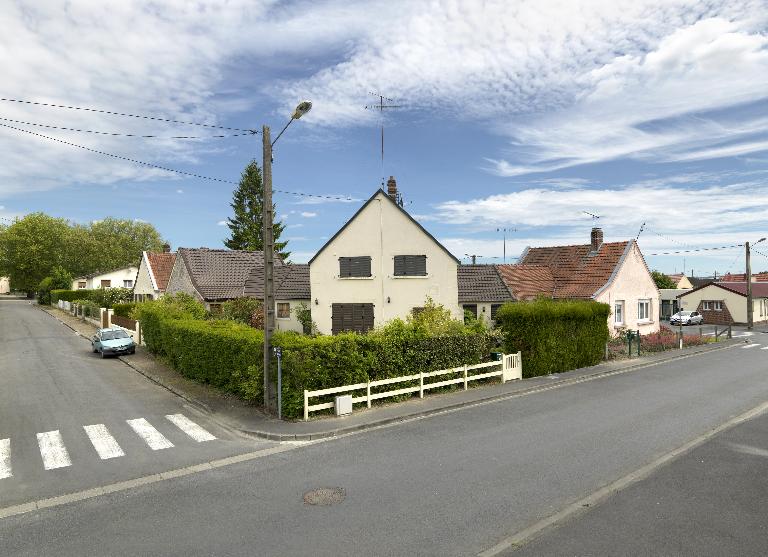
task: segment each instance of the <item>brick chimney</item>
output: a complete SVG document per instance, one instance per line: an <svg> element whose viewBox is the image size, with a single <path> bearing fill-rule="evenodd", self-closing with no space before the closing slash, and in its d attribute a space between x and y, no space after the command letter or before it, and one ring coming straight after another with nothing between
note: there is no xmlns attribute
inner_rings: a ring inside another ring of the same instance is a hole
<svg viewBox="0 0 768 557"><path fill-rule="evenodd" d="M170 244L166 243L162 246L163 253L170 253L171 249L171 248Z"/></svg>
<svg viewBox="0 0 768 557"><path fill-rule="evenodd" d="M398 198L397 193L397 186L395 178L392 175L387 182L387 193L392 200L396 202Z"/></svg>
<svg viewBox="0 0 768 557"><path fill-rule="evenodd" d="M597 227L593 227L591 231L591 249L593 252L597 252L603 243L603 232L601 228Z"/></svg>

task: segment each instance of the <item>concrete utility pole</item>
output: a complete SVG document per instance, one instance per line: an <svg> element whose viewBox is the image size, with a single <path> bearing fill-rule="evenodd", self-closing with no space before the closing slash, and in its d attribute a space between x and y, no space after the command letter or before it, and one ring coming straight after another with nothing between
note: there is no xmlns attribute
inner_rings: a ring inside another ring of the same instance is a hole
<svg viewBox="0 0 768 557"><path fill-rule="evenodd" d="M751 263L750 246L749 242L745 242L746 258L746 278L747 300L747 330L753 330L753 303L751 279Z"/></svg>
<svg viewBox="0 0 768 557"><path fill-rule="evenodd" d="M272 407L272 387L270 378L271 348L271 340L274 328L274 251L272 185L272 148L270 130L269 126L264 125L262 129L263 145L263 226L264 292L264 351L263 358L264 372L263 377L264 407L269 411Z"/></svg>

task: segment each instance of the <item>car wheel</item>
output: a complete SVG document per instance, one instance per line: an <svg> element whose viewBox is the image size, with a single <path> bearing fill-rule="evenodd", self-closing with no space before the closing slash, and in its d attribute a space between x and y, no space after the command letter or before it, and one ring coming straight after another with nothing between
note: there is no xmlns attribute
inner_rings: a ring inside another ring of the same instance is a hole
<svg viewBox="0 0 768 557"><path fill-rule="evenodd" d="M105 359L106 357L105 352L102 350L100 353L102 359Z"/></svg>
<svg viewBox="0 0 768 557"><path fill-rule="evenodd" d="M129 353L132 355L135 354L136 349L134 348L132 348Z"/></svg>

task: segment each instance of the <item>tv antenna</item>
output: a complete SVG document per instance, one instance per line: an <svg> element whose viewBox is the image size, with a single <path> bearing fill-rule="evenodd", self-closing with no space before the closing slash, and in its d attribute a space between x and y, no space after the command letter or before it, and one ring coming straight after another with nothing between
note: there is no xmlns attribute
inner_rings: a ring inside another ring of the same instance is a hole
<svg viewBox="0 0 768 557"><path fill-rule="evenodd" d="M379 98L378 103L365 106L365 109L372 110L378 110L381 115L381 158L382 170L384 165L384 121L383 114L385 109L391 109L402 108L402 105L389 104L385 104L385 102L389 103L393 103L394 99L385 96L379 93L373 92L369 92L369 94Z"/></svg>
<svg viewBox="0 0 768 557"><path fill-rule="evenodd" d="M597 215L587 211L582 211L582 213L584 213L592 217L593 223L597 223L598 221L601 217L600 215Z"/></svg>

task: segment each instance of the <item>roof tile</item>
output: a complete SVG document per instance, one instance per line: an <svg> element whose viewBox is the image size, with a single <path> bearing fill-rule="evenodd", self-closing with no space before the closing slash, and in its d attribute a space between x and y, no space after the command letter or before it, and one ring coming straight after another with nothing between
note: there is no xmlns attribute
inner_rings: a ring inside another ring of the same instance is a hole
<svg viewBox="0 0 768 557"><path fill-rule="evenodd" d="M195 287L202 297L207 300L225 300L243 296L243 286L253 268L264 264L263 253L259 251L232 250L201 248L194 249L186 248L179 248L178 252L185 264ZM279 257L275 257L275 267L283 264Z"/></svg>
<svg viewBox="0 0 768 557"><path fill-rule="evenodd" d="M176 257L175 253L159 252L147 252L147 258L151 272L155 279L158 289L163 293L166 289Z"/></svg>

